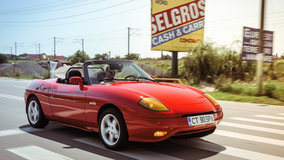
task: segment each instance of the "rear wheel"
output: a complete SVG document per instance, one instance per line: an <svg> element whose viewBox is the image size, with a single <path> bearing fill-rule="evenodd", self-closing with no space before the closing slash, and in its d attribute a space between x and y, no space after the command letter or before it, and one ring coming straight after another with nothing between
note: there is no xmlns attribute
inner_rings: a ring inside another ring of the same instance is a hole
<svg viewBox="0 0 284 160"><path fill-rule="evenodd" d="M123 117L119 112L112 108L108 108L110 109L105 110L102 114L99 121L99 132L100 138L102 142L106 147L110 149L117 150L125 148L127 144L128 140L128 136L126 126Z"/></svg>
<svg viewBox="0 0 284 160"><path fill-rule="evenodd" d="M45 117L42 110L40 103L36 97L31 97L28 102L26 111L27 113L27 117L29 122L32 127L37 128L44 128L49 122Z"/></svg>

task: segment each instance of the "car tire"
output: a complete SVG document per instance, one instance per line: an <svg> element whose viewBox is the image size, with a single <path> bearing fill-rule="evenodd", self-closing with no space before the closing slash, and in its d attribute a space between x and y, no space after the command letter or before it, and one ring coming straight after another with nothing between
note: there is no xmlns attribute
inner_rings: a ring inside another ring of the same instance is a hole
<svg viewBox="0 0 284 160"><path fill-rule="evenodd" d="M99 135L102 142L106 147L112 150L119 150L123 149L127 146L128 140L128 134L125 122L121 113L116 110L112 108L111 108L104 110L100 117L99 122Z"/></svg>
<svg viewBox="0 0 284 160"><path fill-rule="evenodd" d="M31 97L28 102L27 104L26 111L28 120L30 125L35 128L44 128L49 122L50 121L46 119L43 113L39 100L35 97Z"/></svg>

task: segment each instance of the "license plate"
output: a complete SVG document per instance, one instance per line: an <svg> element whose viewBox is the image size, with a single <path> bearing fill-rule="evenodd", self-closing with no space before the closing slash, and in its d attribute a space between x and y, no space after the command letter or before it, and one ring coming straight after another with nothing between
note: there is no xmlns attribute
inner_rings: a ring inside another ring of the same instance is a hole
<svg viewBox="0 0 284 160"><path fill-rule="evenodd" d="M213 114L206 114L208 115L203 115L193 116L187 117L188 122L189 126L193 126L205 124L214 123L214 118Z"/></svg>

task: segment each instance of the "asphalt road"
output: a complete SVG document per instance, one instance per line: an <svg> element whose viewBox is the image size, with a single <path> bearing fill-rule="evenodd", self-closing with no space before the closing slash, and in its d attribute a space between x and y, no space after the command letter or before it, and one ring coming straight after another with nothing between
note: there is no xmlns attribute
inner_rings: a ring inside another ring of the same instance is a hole
<svg viewBox="0 0 284 160"><path fill-rule="evenodd" d="M99 140L98 134L80 130L52 122L44 129L34 129L29 126L26 117L24 99L23 100L24 88L31 82L27 80L17 80L5 78L0 78L0 160L20 160L24 159L35 160L65 160L118 159L120 160L127 159L203 159L218 160L223 159L227 160L242 159L271 160L284 159L284 106L278 106L220 101L225 115L224 119L213 134L202 138L176 140L169 140L159 143L131 143L127 150L117 152L106 149Z"/></svg>

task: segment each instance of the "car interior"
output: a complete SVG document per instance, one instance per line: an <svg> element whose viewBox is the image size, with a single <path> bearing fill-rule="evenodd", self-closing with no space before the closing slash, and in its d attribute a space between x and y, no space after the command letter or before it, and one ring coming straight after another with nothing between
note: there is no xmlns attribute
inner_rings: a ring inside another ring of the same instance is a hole
<svg viewBox="0 0 284 160"><path fill-rule="evenodd" d="M57 79L56 83L70 84L69 82L70 78L75 76L83 78L82 79L84 84L86 84L85 80L84 79L83 72L81 67L72 67L70 68L69 68L65 75L65 79L59 78Z"/></svg>

